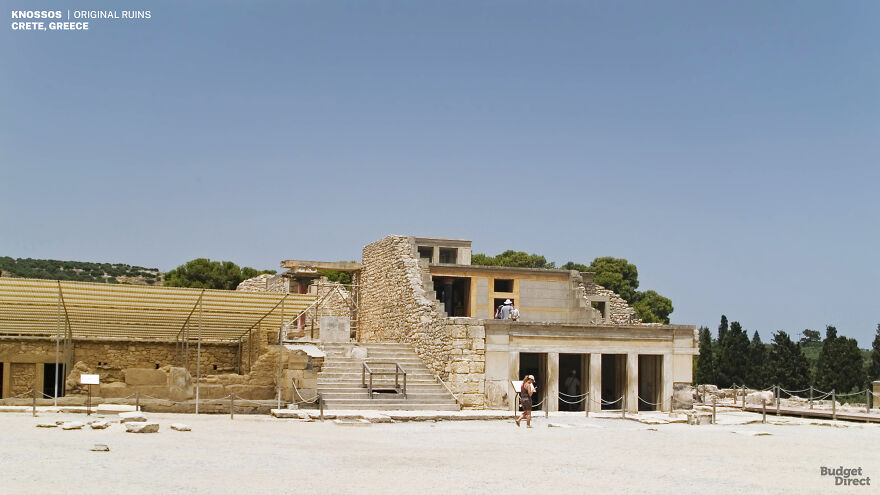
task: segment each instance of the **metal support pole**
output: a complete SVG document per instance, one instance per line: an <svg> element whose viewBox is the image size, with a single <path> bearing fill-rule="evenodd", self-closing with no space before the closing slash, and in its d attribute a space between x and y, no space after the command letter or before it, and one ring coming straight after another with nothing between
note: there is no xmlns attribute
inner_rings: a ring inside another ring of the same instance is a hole
<svg viewBox="0 0 880 495"><path fill-rule="evenodd" d="M712 410L712 425L716 424L716 413L717 397L713 397Z"/></svg>
<svg viewBox="0 0 880 495"><path fill-rule="evenodd" d="M832 393L832 419L834 420L838 419L836 417L836 392L833 388Z"/></svg>
<svg viewBox="0 0 880 495"><path fill-rule="evenodd" d="M766 424L766 399L762 399L762 424Z"/></svg>
<svg viewBox="0 0 880 495"><path fill-rule="evenodd" d="M780 403L781 401L777 395L776 406L776 415L779 416L780 414ZM777 388L778 389L779 389L778 385Z"/></svg>
<svg viewBox="0 0 880 495"><path fill-rule="evenodd" d="M809 391L810 394L809 399L809 408L812 409L813 409L813 388L811 384Z"/></svg>
<svg viewBox="0 0 880 495"><path fill-rule="evenodd" d="M199 415L200 383L200 371L201 367L200 358L202 330L203 318L203 304L200 298L199 303L199 329L197 345L197 368L196 372L197 378L195 390L195 414Z"/></svg>
<svg viewBox="0 0 880 495"><path fill-rule="evenodd" d="M61 333L61 316L62 306L61 293L59 289L58 297L56 337L55 354L55 377L54 384L55 382L54 391L55 389L54 398L54 406L57 407L58 385L58 372L60 349L59 350Z"/></svg>
<svg viewBox="0 0 880 495"><path fill-rule="evenodd" d="M587 392L584 398L585 416L585 417L589 418L589 405L590 399L589 392Z"/></svg>
<svg viewBox="0 0 880 495"><path fill-rule="evenodd" d="M870 414L870 408L871 392L870 390L866 390L866 414Z"/></svg>
<svg viewBox="0 0 880 495"><path fill-rule="evenodd" d="M89 416L91 411L90 412L91 400L91 384L87 385L88 394L87 403L87 416Z"/></svg>
<svg viewBox="0 0 880 495"><path fill-rule="evenodd" d="M136 411L140 411L139 398L139 392L136 392Z"/></svg>
<svg viewBox="0 0 880 495"><path fill-rule="evenodd" d="M235 395L233 392L230 397L230 419L234 421L234 407Z"/></svg>
<svg viewBox="0 0 880 495"><path fill-rule="evenodd" d="M36 418L36 390L32 388L32 416Z"/></svg>

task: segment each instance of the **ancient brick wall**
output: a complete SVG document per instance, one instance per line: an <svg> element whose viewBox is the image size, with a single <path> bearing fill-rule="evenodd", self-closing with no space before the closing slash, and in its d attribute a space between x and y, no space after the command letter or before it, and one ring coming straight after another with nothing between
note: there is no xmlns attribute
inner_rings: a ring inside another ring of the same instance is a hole
<svg viewBox="0 0 880 495"><path fill-rule="evenodd" d="M13 363L10 368L10 393L7 395L17 395L25 393L36 386L36 366L32 363Z"/></svg>
<svg viewBox="0 0 880 495"><path fill-rule="evenodd" d="M179 364L180 360L176 358L176 347L174 342L111 341L86 341L76 340L74 344L73 362L84 362L101 377L102 382L117 382L125 380L121 371L126 368L153 368ZM13 369L31 369L30 373L36 373L34 363L54 363L56 359L55 343L49 339L32 339L20 341L6 340L0 341L0 362L13 362ZM237 361L237 345L203 343L201 347L201 375L234 371ZM195 343L191 343L189 350L189 370L195 377L197 351ZM23 373L20 380L25 380ZM23 392L30 388L29 384Z"/></svg>
<svg viewBox="0 0 880 495"><path fill-rule="evenodd" d="M437 308L437 302L425 290L423 269L420 265L414 240L405 236L390 236L366 246L363 250L359 306L359 339L366 342L377 341L393 341L410 343L427 367L446 382L465 407L483 407L485 400L484 378L485 362L485 333L478 320L467 318L444 318Z"/></svg>
<svg viewBox="0 0 880 495"><path fill-rule="evenodd" d="M612 324L637 324L642 322L636 316L635 310L624 299L614 292L599 285L592 282L580 284L583 288L585 296L605 296L609 298L609 319Z"/></svg>

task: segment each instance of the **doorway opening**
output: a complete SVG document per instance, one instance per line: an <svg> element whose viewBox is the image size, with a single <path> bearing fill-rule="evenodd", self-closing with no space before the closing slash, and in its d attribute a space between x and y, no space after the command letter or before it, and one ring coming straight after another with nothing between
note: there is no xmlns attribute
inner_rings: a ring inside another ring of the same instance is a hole
<svg viewBox="0 0 880 495"><path fill-rule="evenodd" d="M626 388L626 354L602 354L602 374L601 395L603 402L601 408L605 409L618 410L623 409L623 398Z"/></svg>
<svg viewBox="0 0 880 495"><path fill-rule="evenodd" d="M432 278L437 300L444 304L444 311L451 317L466 317L470 316L470 291L471 279L467 277L452 277L436 276Z"/></svg>
<svg viewBox="0 0 880 495"><path fill-rule="evenodd" d="M639 380L638 389L638 411L652 411L659 410L662 399L662 388L661 384L662 372L662 355L638 355L638 376Z"/></svg>
<svg viewBox="0 0 880 495"><path fill-rule="evenodd" d="M43 369L43 391L44 397L60 397L65 395L64 388L65 381L64 364L49 363L45 363Z"/></svg>
<svg viewBox="0 0 880 495"><path fill-rule="evenodd" d="M520 353L518 379L521 380L527 375L533 375L535 379L536 393L532 396L533 410L542 410L544 407L543 401L545 396L547 381L546 383L547 353Z"/></svg>
<svg viewBox="0 0 880 495"><path fill-rule="evenodd" d="M588 386L589 358L589 354L567 354L561 353L559 356L559 402L558 407L560 411L584 411L587 403L587 399L584 395Z"/></svg>

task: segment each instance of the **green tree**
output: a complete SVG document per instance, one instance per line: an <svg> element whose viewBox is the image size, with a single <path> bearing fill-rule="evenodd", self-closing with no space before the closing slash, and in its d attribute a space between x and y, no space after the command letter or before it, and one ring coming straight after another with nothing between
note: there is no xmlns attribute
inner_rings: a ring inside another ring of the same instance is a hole
<svg viewBox="0 0 880 495"><path fill-rule="evenodd" d="M757 331L755 331L749 347L749 357L748 368L746 372L746 385L756 388L763 388L767 386L767 371L768 349L762 341Z"/></svg>
<svg viewBox="0 0 880 495"><path fill-rule="evenodd" d="M809 329L805 329L802 333L802 337L799 342L802 346L812 342L819 342L821 339L821 335L819 331Z"/></svg>
<svg viewBox="0 0 880 495"><path fill-rule="evenodd" d="M638 278L638 271L635 265L622 258L606 257L599 257L594 259L587 271L595 272L594 279L595 283L615 292L629 303L631 304L635 302L638 296L637 289L639 285Z"/></svg>
<svg viewBox="0 0 880 495"><path fill-rule="evenodd" d="M590 271L588 266L580 263L576 263L572 261L569 261L560 267L560 269L567 270L575 270L581 272L586 272Z"/></svg>
<svg viewBox="0 0 880 495"><path fill-rule="evenodd" d="M658 294L656 291L650 290L639 293L638 299L633 305L637 315L644 323L662 323L667 324L670 322L669 315L673 310L673 305L671 300Z"/></svg>
<svg viewBox="0 0 880 495"><path fill-rule="evenodd" d="M729 328L727 316L722 314L720 322L718 329L718 337L719 343L723 339L725 335Z"/></svg>
<svg viewBox="0 0 880 495"><path fill-rule="evenodd" d="M770 383L789 390L800 390L809 387L810 382L809 367L805 356L800 346L793 342L786 332L778 331L773 337L767 363L767 378Z"/></svg>
<svg viewBox="0 0 880 495"><path fill-rule="evenodd" d="M732 322L729 330L724 335L719 344L719 354L717 367L718 387L729 387L735 384L741 385L745 382L749 361L749 340L747 334L738 322Z"/></svg>
<svg viewBox="0 0 880 495"><path fill-rule="evenodd" d="M695 382L698 384L716 384L715 355L714 344L710 330L706 327L699 328L699 354L696 358L695 369Z"/></svg>
<svg viewBox="0 0 880 495"><path fill-rule="evenodd" d="M486 266L498 266L513 267L536 268L543 268L550 269L555 268L555 263L547 261L545 257L537 254L529 254L522 251L507 250L493 257L478 253L471 256L471 265Z"/></svg>
<svg viewBox="0 0 880 495"><path fill-rule="evenodd" d="M835 390L839 393L847 393L861 387L865 381L865 374L862 357L856 340L838 335L836 327L828 325L826 329L826 336L822 343L822 348L820 352L816 366L815 386L823 391Z"/></svg>
<svg viewBox="0 0 880 495"><path fill-rule="evenodd" d="M230 261L212 261L206 258L198 258L181 265L167 273L164 280L164 286L234 290L242 280L264 273L276 273L270 270L262 271L247 267L242 268Z"/></svg>
<svg viewBox="0 0 880 495"><path fill-rule="evenodd" d="M875 336L872 345L871 358L867 373L869 384L869 386L871 381L880 380L880 324L878 322Z"/></svg>

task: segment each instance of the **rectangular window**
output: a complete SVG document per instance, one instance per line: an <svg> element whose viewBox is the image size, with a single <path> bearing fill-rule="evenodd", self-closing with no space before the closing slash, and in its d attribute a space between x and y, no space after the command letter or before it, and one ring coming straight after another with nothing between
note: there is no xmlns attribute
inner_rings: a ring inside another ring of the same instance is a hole
<svg viewBox="0 0 880 495"><path fill-rule="evenodd" d="M513 292L514 283L514 279L494 279L494 292L498 292L511 293Z"/></svg>
<svg viewBox="0 0 880 495"><path fill-rule="evenodd" d="M433 248L429 246L420 246L416 249L418 249L419 257L431 260L433 256Z"/></svg>
<svg viewBox="0 0 880 495"><path fill-rule="evenodd" d="M457 254L457 248L439 248L439 263L452 264L456 264Z"/></svg>

